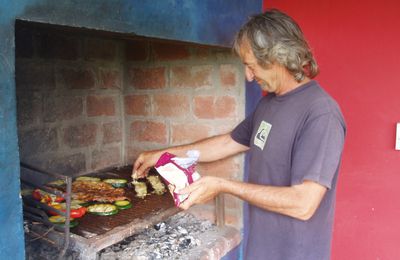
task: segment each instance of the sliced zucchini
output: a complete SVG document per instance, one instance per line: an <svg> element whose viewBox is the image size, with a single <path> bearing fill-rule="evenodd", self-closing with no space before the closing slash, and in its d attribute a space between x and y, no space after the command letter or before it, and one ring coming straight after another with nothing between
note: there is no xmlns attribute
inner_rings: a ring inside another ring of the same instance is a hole
<svg viewBox="0 0 400 260"><path fill-rule="evenodd" d="M87 181L100 182L101 180L100 178L94 177L85 176L82 176L78 177L74 180L79 181Z"/></svg>
<svg viewBox="0 0 400 260"><path fill-rule="evenodd" d="M64 227L66 219L65 216L57 215L49 217L49 221L61 227ZM69 227L71 228L76 227L79 223L74 218L70 218L70 222Z"/></svg>
<svg viewBox="0 0 400 260"><path fill-rule="evenodd" d="M106 179L102 181L112 185L113 187L118 188L125 187L127 183L127 180L125 179L119 179L113 178L115 179Z"/></svg>
<svg viewBox="0 0 400 260"><path fill-rule="evenodd" d="M73 199L72 201L71 199L71 207L74 206L79 205L83 207L86 207L90 205L91 203L91 202L80 200Z"/></svg>
<svg viewBox="0 0 400 260"><path fill-rule="evenodd" d="M49 185L58 186L62 186L66 184L64 180L58 179L59 180L55 180L48 183Z"/></svg>
<svg viewBox="0 0 400 260"><path fill-rule="evenodd" d="M118 209L122 210L131 208L132 206L131 202L127 200L117 200L119 201L115 201L114 203L118 208Z"/></svg>
<svg viewBox="0 0 400 260"><path fill-rule="evenodd" d="M77 220L72 220L74 221L70 221L70 223L69 227L72 228L76 227L79 223ZM65 223L61 223L63 224L56 224L59 225L60 227L64 227L65 225Z"/></svg>
<svg viewBox="0 0 400 260"><path fill-rule="evenodd" d="M104 216L108 216L113 215L118 213L118 207L112 204L93 204L95 205L88 206L87 209L88 212L97 215Z"/></svg>

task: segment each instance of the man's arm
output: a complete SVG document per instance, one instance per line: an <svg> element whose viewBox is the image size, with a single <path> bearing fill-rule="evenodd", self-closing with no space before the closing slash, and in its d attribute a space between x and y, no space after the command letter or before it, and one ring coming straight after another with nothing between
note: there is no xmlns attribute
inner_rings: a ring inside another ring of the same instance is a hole
<svg viewBox="0 0 400 260"><path fill-rule="evenodd" d="M251 204L266 210L278 213L302 220L307 220L312 217L318 207L326 192L327 188L315 182L306 180L302 184L285 187L280 187L259 185L223 179L217 177L205 176L179 192L180 194L190 193L188 199L183 202L180 207L186 209L195 204L203 203L213 198L220 193L228 193L248 202Z"/></svg>
<svg viewBox="0 0 400 260"><path fill-rule="evenodd" d="M173 147L165 149L145 152L139 155L137 159L134 164L133 173L137 177L144 176L150 167L154 166L158 159L164 152L168 152L175 155L179 157L185 157L188 150L198 150L200 153L199 162L209 162L214 161L225 158L232 155L245 151L249 149L248 147L240 144L235 141L231 138L230 133L227 134L219 135L196 142L191 144Z"/></svg>

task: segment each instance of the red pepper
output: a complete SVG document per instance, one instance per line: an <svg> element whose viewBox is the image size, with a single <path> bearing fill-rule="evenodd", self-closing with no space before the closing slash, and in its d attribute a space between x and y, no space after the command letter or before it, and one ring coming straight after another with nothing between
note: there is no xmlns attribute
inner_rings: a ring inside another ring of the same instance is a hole
<svg viewBox="0 0 400 260"><path fill-rule="evenodd" d="M76 209L71 209L70 212L70 217L73 218L79 218L86 214L86 209L85 207L81 207ZM62 208L63 207L59 204L50 204L48 205L54 208L63 211L61 212L66 212L66 210ZM48 211L49 214L52 215L59 215L56 212L52 211Z"/></svg>
<svg viewBox="0 0 400 260"><path fill-rule="evenodd" d="M73 218L78 218L82 217L85 213L85 212L81 210L81 208L77 209L71 209L70 213L70 217Z"/></svg>
<svg viewBox="0 0 400 260"><path fill-rule="evenodd" d="M33 198L39 201L40 201L42 196L41 195L40 191L37 189L35 189L32 193Z"/></svg>
<svg viewBox="0 0 400 260"><path fill-rule="evenodd" d="M56 200L54 201L59 203L64 201L65 199L62 197L57 196L55 199Z"/></svg>
<svg viewBox="0 0 400 260"><path fill-rule="evenodd" d="M35 189L32 193L33 198L44 203L59 202L63 202L65 199L62 197L51 194L51 195L48 193L39 189Z"/></svg>

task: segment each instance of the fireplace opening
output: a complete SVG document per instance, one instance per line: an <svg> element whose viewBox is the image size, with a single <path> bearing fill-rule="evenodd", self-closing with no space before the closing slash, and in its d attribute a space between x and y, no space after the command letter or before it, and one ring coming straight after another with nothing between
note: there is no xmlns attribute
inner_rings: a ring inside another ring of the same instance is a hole
<svg viewBox="0 0 400 260"><path fill-rule="evenodd" d="M33 183L44 184L50 176L42 177L43 173L54 173L73 179L78 176L116 174L129 179L129 168L140 152L192 142L209 136L230 131L244 116L244 77L240 61L226 48L142 37L137 36L21 21L17 20L15 29L16 49L16 75L17 116L20 157L21 162L34 168L28 175ZM101 234L94 232L97 240L105 240L104 244L93 245L88 231L78 231L71 229L72 244L87 252L81 255L90 258L104 248L138 232L137 226L151 226L177 213L166 193L164 205L168 207L151 211L139 217L132 217L129 222L120 225L129 231L114 227ZM214 163L197 165L201 175L216 175L240 180L243 175L243 157L234 157ZM224 196L223 209L225 213L223 223L241 229L241 202L231 196ZM216 207L214 201L206 205L194 208L192 212L200 218L207 218L216 223ZM49 238L66 242L62 235L60 239L54 237Z"/></svg>

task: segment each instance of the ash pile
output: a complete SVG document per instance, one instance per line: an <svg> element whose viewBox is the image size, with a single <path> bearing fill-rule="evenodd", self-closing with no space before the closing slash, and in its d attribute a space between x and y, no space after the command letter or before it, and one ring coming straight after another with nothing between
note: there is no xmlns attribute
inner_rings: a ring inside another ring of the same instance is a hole
<svg viewBox="0 0 400 260"><path fill-rule="evenodd" d="M218 230L217 226L207 220L200 220L190 214L180 212L163 222L156 224L151 228L147 228L142 232L126 238L120 242L104 249L99 252L99 260L131 259L150 260L157 259L187 259L191 255L191 251L202 245L202 235L207 232Z"/></svg>

